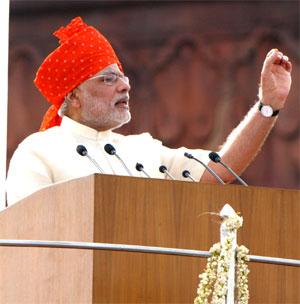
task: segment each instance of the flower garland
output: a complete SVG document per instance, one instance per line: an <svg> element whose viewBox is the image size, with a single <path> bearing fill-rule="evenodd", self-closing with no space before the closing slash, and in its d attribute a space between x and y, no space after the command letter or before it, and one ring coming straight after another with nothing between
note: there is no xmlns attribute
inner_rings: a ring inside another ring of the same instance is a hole
<svg viewBox="0 0 300 304"><path fill-rule="evenodd" d="M228 278L229 264L231 258L233 254L232 249L232 239L227 238L223 246L221 244L221 248L220 253L218 257L218 263L217 270L216 279L212 296L212 303L217 304L221 304L225 303L225 298L227 291Z"/></svg>
<svg viewBox="0 0 300 304"><path fill-rule="evenodd" d="M225 218L224 223L229 233L222 246L220 242L215 244L210 248L211 257L208 259L205 271L199 275L200 281L197 291L197 296L194 301L194 304L206 304L210 303L215 304L224 304L226 299L229 264L230 259L234 253L232 248L233 240L232 234L239 228L242 226L243 221L242 217L236 215L231 217ZM249 269L248 268L247 261L249 261L248 255L249 251L244 245L236 247L236 277L237 299L237 303L242 304L247 304L249 299L248 280ZM208 301L211 297L211 302Z"/></svg>
<svg viewBox="0 0 300 304"><path fill-rule="evenodd" d="M248 253L249 255L249 249L242 245L238 246L237 255L237 260L236 281L236 285L238 292L237 298L239 303L243 304L247 304L249 299L248 278L249 271L247 263L249 260Z"/></svg>

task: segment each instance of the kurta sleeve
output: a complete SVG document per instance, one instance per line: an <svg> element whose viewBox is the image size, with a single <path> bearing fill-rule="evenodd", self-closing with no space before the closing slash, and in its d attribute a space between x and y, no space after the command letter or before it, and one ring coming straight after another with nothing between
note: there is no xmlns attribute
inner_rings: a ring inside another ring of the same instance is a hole
<svg viewBox="0 0 300 304"><path fill-rule="evenodd" d="M198 181L199 181L205 170L204 166L194 160L189 159L184 156L184 153L187 152L193 154L196 158L200 159L203 163L208 164L210 160L208 156L210 151L199 149L189 149L182 147L177 149L173 149L162 146L162 163L166 165L169 171L174 177L175 179L180 180L188 180L182 176L182 171L186 170L190 171L191 175Z"/></svg>

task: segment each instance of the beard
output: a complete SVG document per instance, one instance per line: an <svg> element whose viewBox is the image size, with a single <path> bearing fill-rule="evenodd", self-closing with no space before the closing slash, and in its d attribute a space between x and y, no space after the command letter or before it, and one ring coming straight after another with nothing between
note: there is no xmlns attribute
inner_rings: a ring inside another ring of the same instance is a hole
<svg viewBox="0 0 300 304"><path fill-rule="evenodd" d="M131 115L129 109L120 108L114 107L109 109L109 108L101 106L101 104L97 104L89 108L82 110L81 117L81 123L99 131L113 130L118 128L127 123L131 120Z"/></svg>

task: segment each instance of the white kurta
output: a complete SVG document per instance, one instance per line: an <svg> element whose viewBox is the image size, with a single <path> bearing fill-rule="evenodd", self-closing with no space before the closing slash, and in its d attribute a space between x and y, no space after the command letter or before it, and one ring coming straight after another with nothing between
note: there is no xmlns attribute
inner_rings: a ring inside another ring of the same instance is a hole
<svg viewBox="0 0 300 304"><path fill-rule="evenodd" d="M143 164L145 171L153 178L166 178L165 174L159 172L159 165L165 165L173 176L179 180L187 180L182 177L182 170L189 170L194 178L199 180L205 170L201 165L183 156L184 152L189 151L205 163L209 163L208 151L202 150L187 150L186 148L172 149L163 146L161 142L152 138L149 132L137 135L124 136L110 131L100 132L76 122L65 116L60 126L51 128L45 131L35 133L26 138L17 148L10 163L7 180L7 199L9 205L14 203L40 189L55 183L77 178L99 172L89 159L78 154L75 148L79 145L84 145L90 155L100 166L106 174L128 175L121 163L116 157L108 154L104 151L105 144L109 143L113 145L118 153L134 176L145 177L143 173L136 170L135 166L137 162Z"/></svg>

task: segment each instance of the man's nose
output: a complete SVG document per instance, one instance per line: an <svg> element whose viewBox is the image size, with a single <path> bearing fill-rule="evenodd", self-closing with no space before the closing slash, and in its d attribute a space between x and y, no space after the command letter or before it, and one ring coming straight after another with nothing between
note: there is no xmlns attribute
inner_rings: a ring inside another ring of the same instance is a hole
<svg viewBox="0 0 300 304"><path fill-rule="evenodd" d="M127 82L125 79L119 78L118 80L117 87L118 91L123 92L129 92L131 89L131 87L129 83L129 79Z"/></svg>

